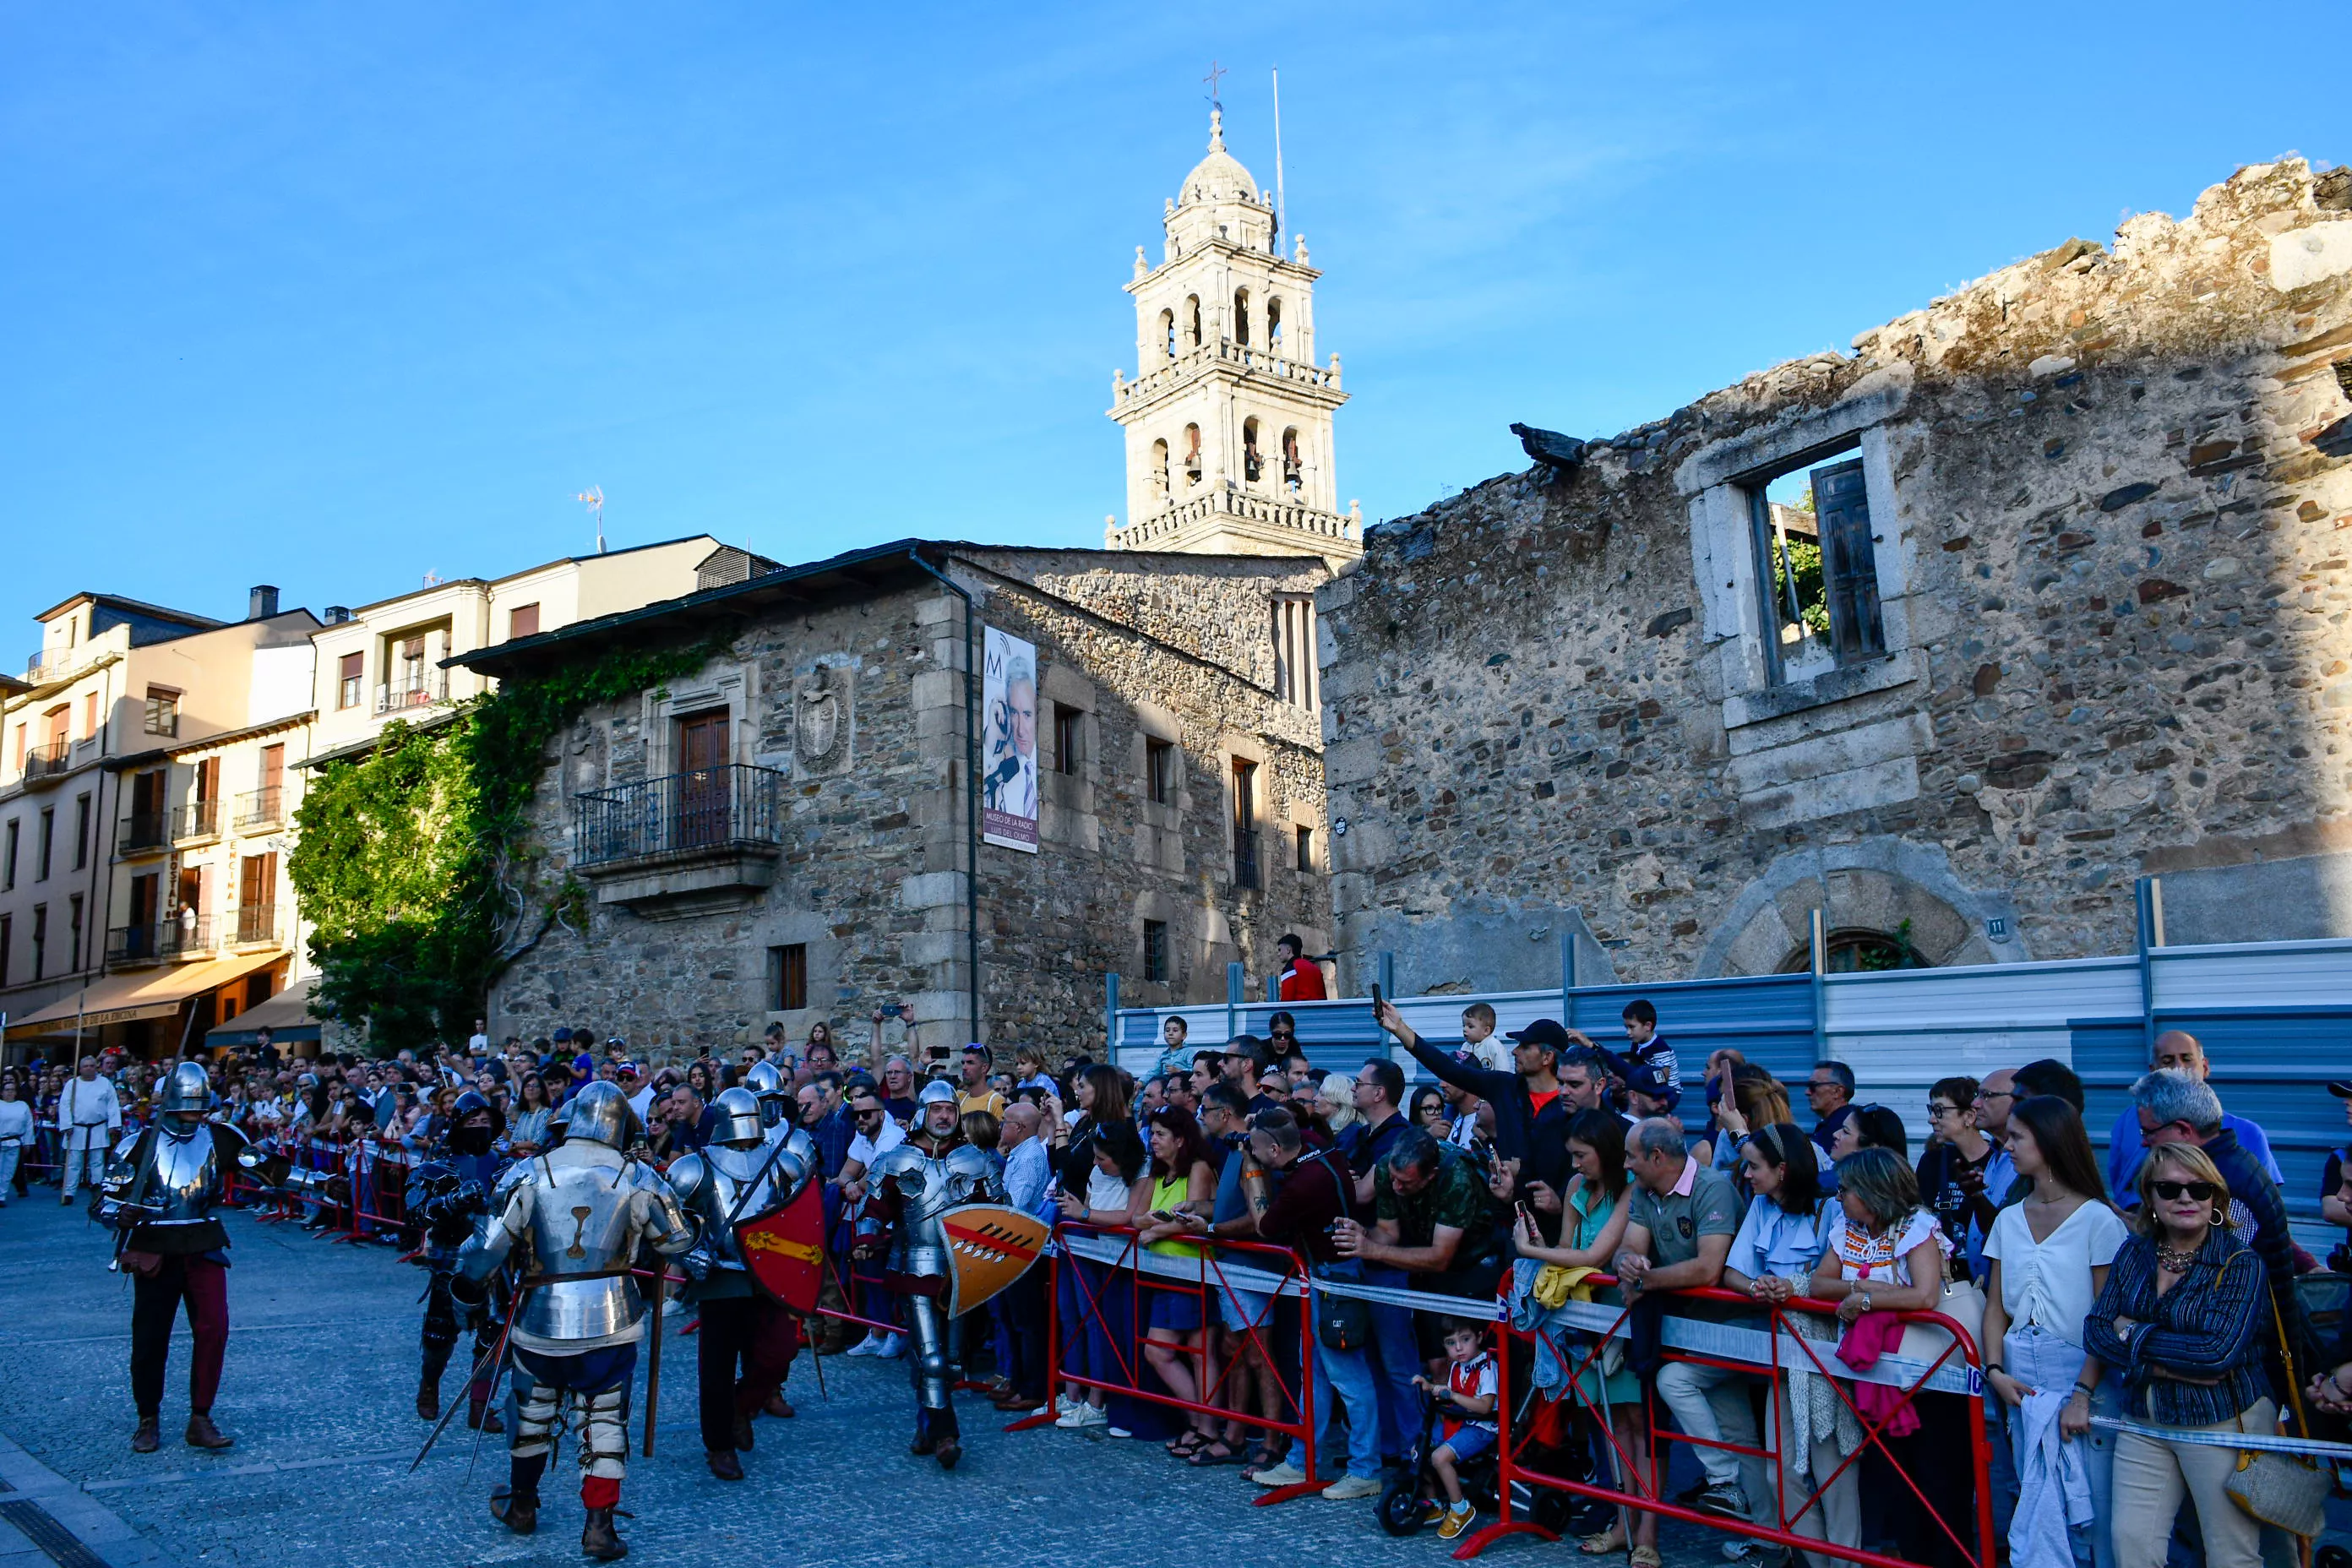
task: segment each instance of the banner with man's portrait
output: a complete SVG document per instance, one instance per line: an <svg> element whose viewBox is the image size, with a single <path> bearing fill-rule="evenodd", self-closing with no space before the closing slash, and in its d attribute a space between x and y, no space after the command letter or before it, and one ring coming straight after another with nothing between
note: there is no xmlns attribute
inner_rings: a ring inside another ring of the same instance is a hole
<svg viewBox="0 0 2352 1568"><path fill-rule="evenodd" d="M1030 853L1038 852L1037 668L1034 645L991 626L984 628L981 758L982 837L987 843Z"/></svg>

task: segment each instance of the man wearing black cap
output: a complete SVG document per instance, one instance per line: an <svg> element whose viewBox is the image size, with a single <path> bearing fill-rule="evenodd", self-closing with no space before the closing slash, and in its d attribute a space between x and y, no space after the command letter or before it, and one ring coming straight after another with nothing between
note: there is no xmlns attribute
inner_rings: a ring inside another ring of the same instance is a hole
<svg viewBox="0 0 2352 1568"><path fill-rule="evenodd" d="M1570 1113L1557 1076L1558 1058L1572 1044L1569 1031L1554 1019L1539 1019L1507 1036L1513 1047L1514 1072L1496 1072L1460 1061L1422 1041L1391 1003L1382 1000L1376 1008L1376 1018L1436 1078L1488 1101L1495 1108L1496 1159L1517 1172L1514 1198L1529 1203L1538 1213L1547 1239L1557 1237L1560 1200L1570 1170L1565 1129Z"/></svg>

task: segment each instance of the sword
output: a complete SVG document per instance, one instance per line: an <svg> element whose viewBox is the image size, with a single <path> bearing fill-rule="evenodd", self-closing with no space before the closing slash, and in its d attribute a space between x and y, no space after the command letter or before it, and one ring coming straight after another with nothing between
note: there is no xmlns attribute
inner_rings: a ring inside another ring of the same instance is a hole
<svg viewBox="0 0 2352 1568"><path fill-rule="evenodd" d="M651 1458L654 1454L664 1323L663 1313L667 1285L667 1259L661 1259L656 1268L652 1303L652 1344L649 1357L643 1448L644 1458Z"/></svg>
<svg viewBox="0 0 2352 1568"><path fill-rule="evenodd" d="M499 1363L503 1357L520 1303L530 1287L526 1287L512 1299L507 1320L497 1345L475 1364L467 1380L468 1394L474 1381L479 1378L486 1368ZM459 1407L454 1401L436 1426L410 1468L411 1475L420 1466Z"/></svg>

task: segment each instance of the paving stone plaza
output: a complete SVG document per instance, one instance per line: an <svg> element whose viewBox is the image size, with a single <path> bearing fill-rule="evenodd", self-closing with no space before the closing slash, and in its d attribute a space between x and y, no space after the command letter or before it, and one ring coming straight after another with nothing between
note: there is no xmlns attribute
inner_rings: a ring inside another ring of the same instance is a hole
<svg viewBox="0 0 2352 1568"><path fill-rule="evenodd" d="M485 1438L477 1456L460 1417L415 1475L407 1468L427 1429L413 1414L422 1273L383 1247L332 1245L293 1228L232 1215L231 1337L216 1419L237 1443L216 1457L184 1447L187 1335L176 1334L158 1454L131 1453L128 1282L108 1270L109 1236L39 1186L0 1214L13 1278L0 1330L0 1568L151 1564L277 1567L577 1563L581 1516L569 1443L550 1477L539 1534L516 1539L488 1519L483 1499L506 1470L502 1442ZM668 1341L655 1459L634 1457L621 1502L633 1564L1108 1562L1126 1568L1427 1563L1447 1560L1433 1532L1401 1542L1381 1534L1367 1505L1306 1500L1262 1510L1232 1469L1186 1472L1151 1443L1097 1440L1049 1429L1006 1436L982 1400L964 1398L967 1458L951 1476L905 1454L909 1400L901 1363L828 1357L824 1397L804 1355L787 1386L798 1417L761 1421L744 1484L719 1483L706 1472L693 1417L693 1340ZM1722 1562L1714 1542L1668 1532L1667 1558L1678 1565ZM1488 1560L1556 1559L1571 1549L1509 1542ZM26 1500L65 1531L37 1545L45 1528ZM453 1369L444 1396L463 1398Z"/></svg>

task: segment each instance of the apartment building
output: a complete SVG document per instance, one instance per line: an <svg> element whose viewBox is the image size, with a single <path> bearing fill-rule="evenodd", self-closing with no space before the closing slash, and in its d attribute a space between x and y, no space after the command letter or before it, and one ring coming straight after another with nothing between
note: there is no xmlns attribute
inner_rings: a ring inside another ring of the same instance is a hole
<svg viewBox="0 0 2352 1568"><path fill-rule="evenodd" d="M275 588L254 588L244 620L227 622L102 594L80 593L39 616L43 645L0 696L0 1003L10 1055L117 1044L143 1053L157 1047L159 1027L185 1037L282 984L291 953L283 931L264 942L223 944L215 937L215 912L235 921L241 906L205 881L198 827L217 809L224 773L175 760L259 726L284 726L310 702L312 615L278 611ZM255 904L278 901L274 887L255 886Z"/></svg>

